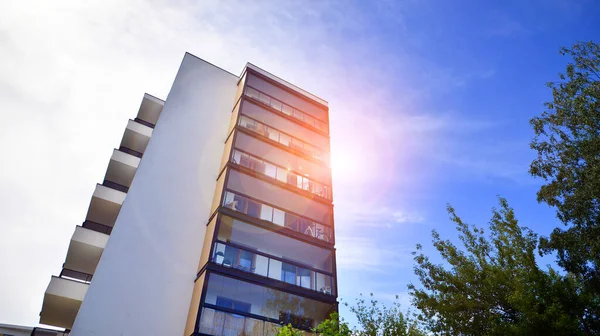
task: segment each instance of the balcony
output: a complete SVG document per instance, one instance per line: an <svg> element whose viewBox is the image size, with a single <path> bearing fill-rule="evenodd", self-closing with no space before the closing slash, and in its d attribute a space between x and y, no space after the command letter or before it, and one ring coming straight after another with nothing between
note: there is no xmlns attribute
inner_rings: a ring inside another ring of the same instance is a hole
<svg viewBox="0 0 600 336"><path fill-rule="evenodd" d="M31 336L67 336L71 333L69 331L65 331L49 329L45 328L38 327L34 327Z"/></svg>
<svg viewBox="0 0 600 336"><path fill-rule="evenodd" d="M110 227L113 227L122 204L127 194L121 191L116 190L103 185L98 184L92 197L86 218L86 221L90 221Z"/></svg>
<svg viewBox="0 0 600 336"><path fill-rule="evenodd" d="M203 307L202 312L198 326L198 331L203 334L210 335L242 335L265 336L272 336L276 335L276 329L282 325L271 322L248 317L207 307ZM315 335L312 333L304 332L304 335Z"/></svg>
<svg viewBox="0 0 600 336"><path fill-rule="evenodd" d="M325 152L303 141L288 134L266 125L258 121L243 115L241 115L239 119L239 125L260 135L280 144L300 152L310 157L312 157L326 164Z"/></svg>
<svg viewBox="0 0 600 336"><path fill-rule="evenodd" d="M115 189L125 192L130 187L140 162L140 158L130 154L115 149L110 159L104 180L110 183L114 183L126 188L112 187ZM104 184L110 187L107 183L102 183Z"/></svg>
<svg viewBox="0 0 600 336"><path fill-rule="evenodd" d="M120 146L118 150L124 153L126 153L134 156L140 158L142 158L143 154L139 152L133 150L123 146Z"/></svg>
<svg viewBox="0 0 600 336"><path fill-rule="evenodd" d="M156 125L157 122L165 102L149 94L145 94L143 98L142 102L138 111L137 118L146 122L151 125Z"/></svg>
<svg viewBox="0 0 600 336"><path fill-rule="evenodd" d="M211 261L222 266L233 268L264 277L284 282L289 284L308 289L328 295L334 295L333 288L333 278L329 275L284 261L282 259L271 256L221 242L216 241Z"/></svg>
<svg viewBox="0 0 600 336"><path fill-rule="evenodd" d="M330 227L290 213L278 208L264 204L250 198L234 193L230 191L226 191L223 200L222 206L274 224L292 231L301 233L325 242L334 244L333 231Z"/></svg>
<svg viewBox="0 0 600 336"><path fill-rule="evenodd" d="M244 92L244 96L250 97L286 115L302 122L307 125L327 134L328 130L326 123L312 116L278 100L256 89L246 85Z"/></svg>
<svg viewBox="0 0 600 336"><path fill-rule="evenodd" d="M143 154L147 146L153 131L152 128L137 122L133 120L129 120L120 145L121 146Z"/></svg>
<svg viewBox="0 0 600 336"><path fill-rule="evenodd" d="M71 239L66 258L63 268L87 274L94 274L97 265L108 240L109 236L106 234L94 231L77 225L75 231ZM73 277L78 279L85 280L78 277Z"/></svg>
<svg viewBox="0 0 600 336"><path fill-rule="evenodd" d="M44 297L43 305L40 314L40 323L68 329L71 329L77 314L88 289L89 285L85 283L53 276L50 283L47 288Z"/></svg>
<svg viewBox="0 0 600 336"><path fill-rule="evenodd" d="M250 154L237 150L233 150L232 157L233 163L238 164L266 176L278 181L302 190L310 192L312 194L331 201L330 187L307 176L308 174L302 175L280 166L270 163Z"/></svg>

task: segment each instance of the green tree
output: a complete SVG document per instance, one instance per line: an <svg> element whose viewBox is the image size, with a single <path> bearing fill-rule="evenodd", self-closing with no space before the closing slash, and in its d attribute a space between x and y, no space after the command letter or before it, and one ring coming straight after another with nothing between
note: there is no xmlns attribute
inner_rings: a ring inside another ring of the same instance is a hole
<svg viewBox="0 0 600 336"><path fill-rule="evenodd" d="M351 336L352 333L348 325L344 322L340 320L338 313L331 313L330 318L320 323L314 331L318 334L322 336Z"/></svg>
<svg viewBox="0 0 600 336"><path fill-rule="evenodd" d="M444 260L444 264L435 264L423 253L422 246L416 246L414 270L421 286L409 285L412 302L420 312L419 318L432 333L446 335L583 335L575 315L568 304L575 295L577 288L571 278L562 276L553 270L544 271L538 267L535 258L538 238L531 230L519 226L513 210L504 198L500 198L500 209L494 209L489 226L489 234L482 228L467 224L458 217L452 207L448 206L449 218L456 224L462 248L458 247L449 240L443 240L437 232L433 231L433 245Z"/></svg>
<svg viewBox="0 0 600 336"><path fill-rule="evenodd" d="M530 173L534 176L543 178L546 182L537 193L538 200L556 208L558 217L568 227L564 229L558 228L554 230L549 238L541 239L541 249L546 253L557 252L558 264L580 283L579 304L586 307L580 317L580 322L589 333L594 332L600 334L600 126L600 46L592 42L580 42L569 48L562 48L560 53L571 58L565 73L558 74L560 81L547 83L552 90L553 100L545 104L547 110L531 120L535 135L530 147L537 151L537 157L530 166Z"/></svg>
<svg viewBox="0 0 600 336"><path fill-rule="evenodd" d="M398 301L398 295L391 306L385 306L373 298L372 292L368 301L361 295L354 306L349 306L351 311L357 319L358 323L358 327L354 331L354 335L359 336L417 336L426 335L419 328L417 322L410 318L410 313L404 314Z"/></svg>
<svg viewBox="0 0 600 336"><path fill-rule="evenodd" d="M293 328L291 324L289 324L281 327L277 329L275 336L303 336L302 332Z"/></svg>

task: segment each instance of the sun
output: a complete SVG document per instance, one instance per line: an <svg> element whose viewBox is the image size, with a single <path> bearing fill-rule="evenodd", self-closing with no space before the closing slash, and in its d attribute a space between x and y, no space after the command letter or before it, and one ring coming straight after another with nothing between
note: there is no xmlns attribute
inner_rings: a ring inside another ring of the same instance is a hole
<svg viewBox="0 0 600 336"><path fill-rule="evenodd" d="M355 179L361 176L363 172L363 164L360 159L360 155L357 155L356 151L353 151L348 148L340 148L335 151L332 151L331 158L331 167L333 176L336 180L341 179L339 180Z"/></svg>

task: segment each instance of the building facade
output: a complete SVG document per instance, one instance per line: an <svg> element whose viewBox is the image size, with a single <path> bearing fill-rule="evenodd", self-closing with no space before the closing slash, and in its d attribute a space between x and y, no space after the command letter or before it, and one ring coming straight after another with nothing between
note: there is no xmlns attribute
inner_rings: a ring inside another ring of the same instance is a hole
<svg viewBox="0 0 600 336"><path fill-rule="evenodd" d="M331 173L329 162L330 150L327 102L251 64L247 64L239 77L186 53L166 101L145 95L135 120L130 120L120 146L113 154L103 183L96 188L84 224L76 228L61 275L52 278L45 295L39 322L72 330L70 335L272 335L278 325L289 323L301 330L310 330L337 308L337 290Z"/></svg>

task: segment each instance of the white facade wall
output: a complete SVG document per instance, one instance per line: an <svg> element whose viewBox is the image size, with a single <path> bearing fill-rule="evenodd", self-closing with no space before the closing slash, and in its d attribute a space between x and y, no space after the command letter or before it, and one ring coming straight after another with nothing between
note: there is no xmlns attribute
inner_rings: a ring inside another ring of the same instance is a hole
<svg viewBox="0 0 600 336"><path fill-rule="evenodd" d="M237 85L237 77L191 55L186 54L128 194L96 271L91 285L72 329L71 336L94 335L179 335L183 334L212 200Z"/></svg>

